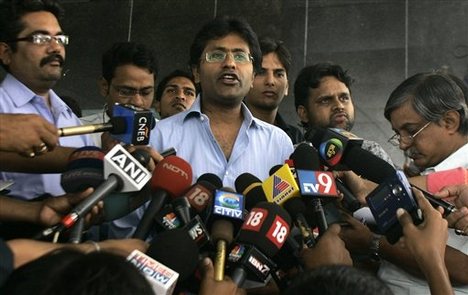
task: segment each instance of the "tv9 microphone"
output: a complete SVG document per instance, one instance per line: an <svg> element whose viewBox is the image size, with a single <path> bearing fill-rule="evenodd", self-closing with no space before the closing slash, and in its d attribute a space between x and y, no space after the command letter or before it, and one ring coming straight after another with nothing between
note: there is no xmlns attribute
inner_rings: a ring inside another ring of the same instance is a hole
<svg viewBox="0 0 468 295"><path fill-rule="evenodd" d="M115 104L112 108L113 114L109 122L102 124L95 124L70 127L59 128L58 135L61 136L69 136L93 133L109 131L114 138L119 141L127 144L142 145L147 145L149 142L150 130L155 126L155 121L151 111L139 108L129 105L125 105Z"/></svg>
<svg viewBox="0 0 468 295"><path fill-rule="evenodd" d="M192 170L190 165L186 161L179 157L171 155L165 158L156 165L151 178L150 185L152 192L151 200L140 221L133 235L134 238L145 240L149 234L151 228L153 224L153 219L165 204L169 196L174 196L181 195L190 186L192 179Z"/></svg>
<svg viewBox="0 0 468 295"><path fill-rule="evenodd" d="M215 191L212 204L207 222L207 226L210 230L212 240L216 246L216 256L214 262L214 275L216 281L222 281L224 278L224 271L226 252L227 246L232 242L235 230L242 224L244 217L244 196L235 192L230 188L224 188Z"/></svg>
<svg viewBox="0 0 468 295"><path fill-rule="evenodd" d="M229 255L229 261L234 263L234 267L231 275L232 280L239 286L243 284L246 278L264 283L271 272L276 266L270 258L277 254L284 244L289 235L291 224L291 219L289 215L286 211L276 204L267 202L260 202L252 209L246 218L239 232L235 245Z"/></svg>

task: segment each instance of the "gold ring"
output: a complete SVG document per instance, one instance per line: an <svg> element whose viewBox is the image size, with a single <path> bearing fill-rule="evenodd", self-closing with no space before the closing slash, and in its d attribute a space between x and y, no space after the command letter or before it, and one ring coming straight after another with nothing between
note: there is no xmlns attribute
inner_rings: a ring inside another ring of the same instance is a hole
<svg viewBox="0 0 468 295"><path fill-rule="evenodd" d="M37 153L43 153L47 151L48 149L47 145L45 143L41 143L38 148Z"/></svg>

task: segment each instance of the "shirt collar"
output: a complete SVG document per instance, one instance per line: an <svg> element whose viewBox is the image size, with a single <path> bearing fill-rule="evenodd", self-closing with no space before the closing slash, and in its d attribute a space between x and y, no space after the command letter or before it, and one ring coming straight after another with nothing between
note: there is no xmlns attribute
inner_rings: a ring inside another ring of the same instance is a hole
<svg viewBox="0 0 468 295"><path fill-rule="evenodd" d="M468 167L468 142L444 160L435 166L434 167L430 167L423 171L423 175L438 171L446 170L458 167Z"/></svg>
<svg viewBox="0 0 468 295"><path fill-rule="evenodd" d="M201 98L200 94L198 94L196 99L189 110L184 111L185 115L184 116L184 121L191 117L200 117L204 114L201 111ZM249 127L258 127L258 119L255 118L244 103L243 101L241 104L241 110L243 114L245 123L246 121Z"/></svg>

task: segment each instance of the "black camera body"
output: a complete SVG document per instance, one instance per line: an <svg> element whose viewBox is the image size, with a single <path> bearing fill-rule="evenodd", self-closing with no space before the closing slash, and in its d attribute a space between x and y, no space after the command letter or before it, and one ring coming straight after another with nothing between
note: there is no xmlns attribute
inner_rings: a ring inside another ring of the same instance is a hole
<svg viewBox="0 0 468 295"><path fill-rule="evenodd" d="M396 212L398 208L404 208L411 216L416 225L422 222L422 214L413 196L411 187L405 175L402 171L397 171L395 175L388 178L383 182L366 197L366 201L375 219L380 234L385 235L390 244L396 243L403 234L401 225L399 223L396 216Z"/></svg>

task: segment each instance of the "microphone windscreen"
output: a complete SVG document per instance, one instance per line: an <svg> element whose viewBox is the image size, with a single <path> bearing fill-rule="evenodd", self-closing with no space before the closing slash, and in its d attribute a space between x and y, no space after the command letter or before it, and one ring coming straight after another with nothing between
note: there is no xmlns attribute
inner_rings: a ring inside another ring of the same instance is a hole
<svg viewBox="0 0 468 295"><path fill-rule="evenodd" d="M133 192L128 192L122 193L116 192L112 193L104 198L104 205L102 215L105 222L114 220L122 217L130 213L140 207L148 201L150 200L151 193L148 186L145 186L141 191Z"/></svg>
<svg viewBox="0 0 468 295"><path fill-rule="evenodd" d="M274 166L269 170L269 174L270 176L272 175L279 170L282 166L283 165L278 165L280 164Z"/></svg>
<svg viewBox="0 0 468 295"><path fill-rule="evenodd" d="M167 192L173 196L179 196L183 194L191 184L192 180L192 170L190 164L181 158L173 155L172 155L165 158L158 163L155 168L153 172L152 178L150 182L150 186L153 191L159 190L163 190Z"/></svg>
<svg viewBox="0 0 468 295"><path fill-rule="evenodd" d="M189 277L194 272L198 262L199 250L195 241L191 238L186 230L182 229L172 229L158 234L152 241L146 253L149 256L175 271L179 273L179 280L183 281Z"/></svg>
<svg viewBox="0 0 468 295"><path fill-rule="evenodd" d="M239 232L237 242L254 245L263 253L268 257L272 257L279 251L289 235L291 224L291 218L287 212L277 204L266 202L260 202L250 212L242 226Z"/></svg>
<svg viewBox="0 0 468 295"><path fill-rule="evenodd" d="M145 167L147 166L151 158L151 157L147 151L142 149L137 149L132 152L131 153L132 156Z"/></svg>
<svg viewBox="0 0 468 295"><path fill-rule="evenodd" d="M217 189L221 188L222 186L222 182L220 178L216 175L212 173L206 173L198 177L197 182L205 181L210 183Z"/></svg>
<svg viewBox="0 0 468 295"><path fill-rule="evenodd" d="M111 133L114 134L118 134L125 133L125 132L127 129L127 122L125 118L117 116L118 117L111 117L110 120L112 127Z"/></svg>
<svg viewBox="0 0 468 295"><path fill-rule="evenodd" d="M315 148L305 143L301 143L296 147L294 151L291 155L290 158L293 160L295 169L298 170L305 170L320 171L320 159L318 153Z"/></svg>
<svg viewBox="0 0 468 295"><path fill-rule="evenodd" d="M233 239L234 226L232 222L228 220L220 219L219 219L214 222L213 223L211 229L211 237L213 241L223 240L227 242L227 245L231 243Z"/></svg>
<svg viewBox="0 0 468 295"><path fill-rule="evenodd" d="M105 155L99 147L91 146L85 146L74 151L70 156L67 165L67 169L61 176L61 185L65 192L72 193L80 192L90 187L96 188L104 181L103 170L103 159Z"/></svg>
<svg viewBox="0 0 468 295"><path fill-rule="evenodd" d="M381 183L386 179L392 177L397 173L394 167L384 160L378 157L370 152L359 147L355 146L350 148L346 154L344 160L345 164L354 172L359 175L367 179L376 183Z"/></svg>
<svg viewBox="0 0 468 295"><path fill-rule="evenodd" d="M262 183L259 178L249 173L243 173L236 178L235 183L236 191L244 195L245 197L245 208L250 211L254 206L260 202L267 200L265 193L263 190Z"/></svg>

